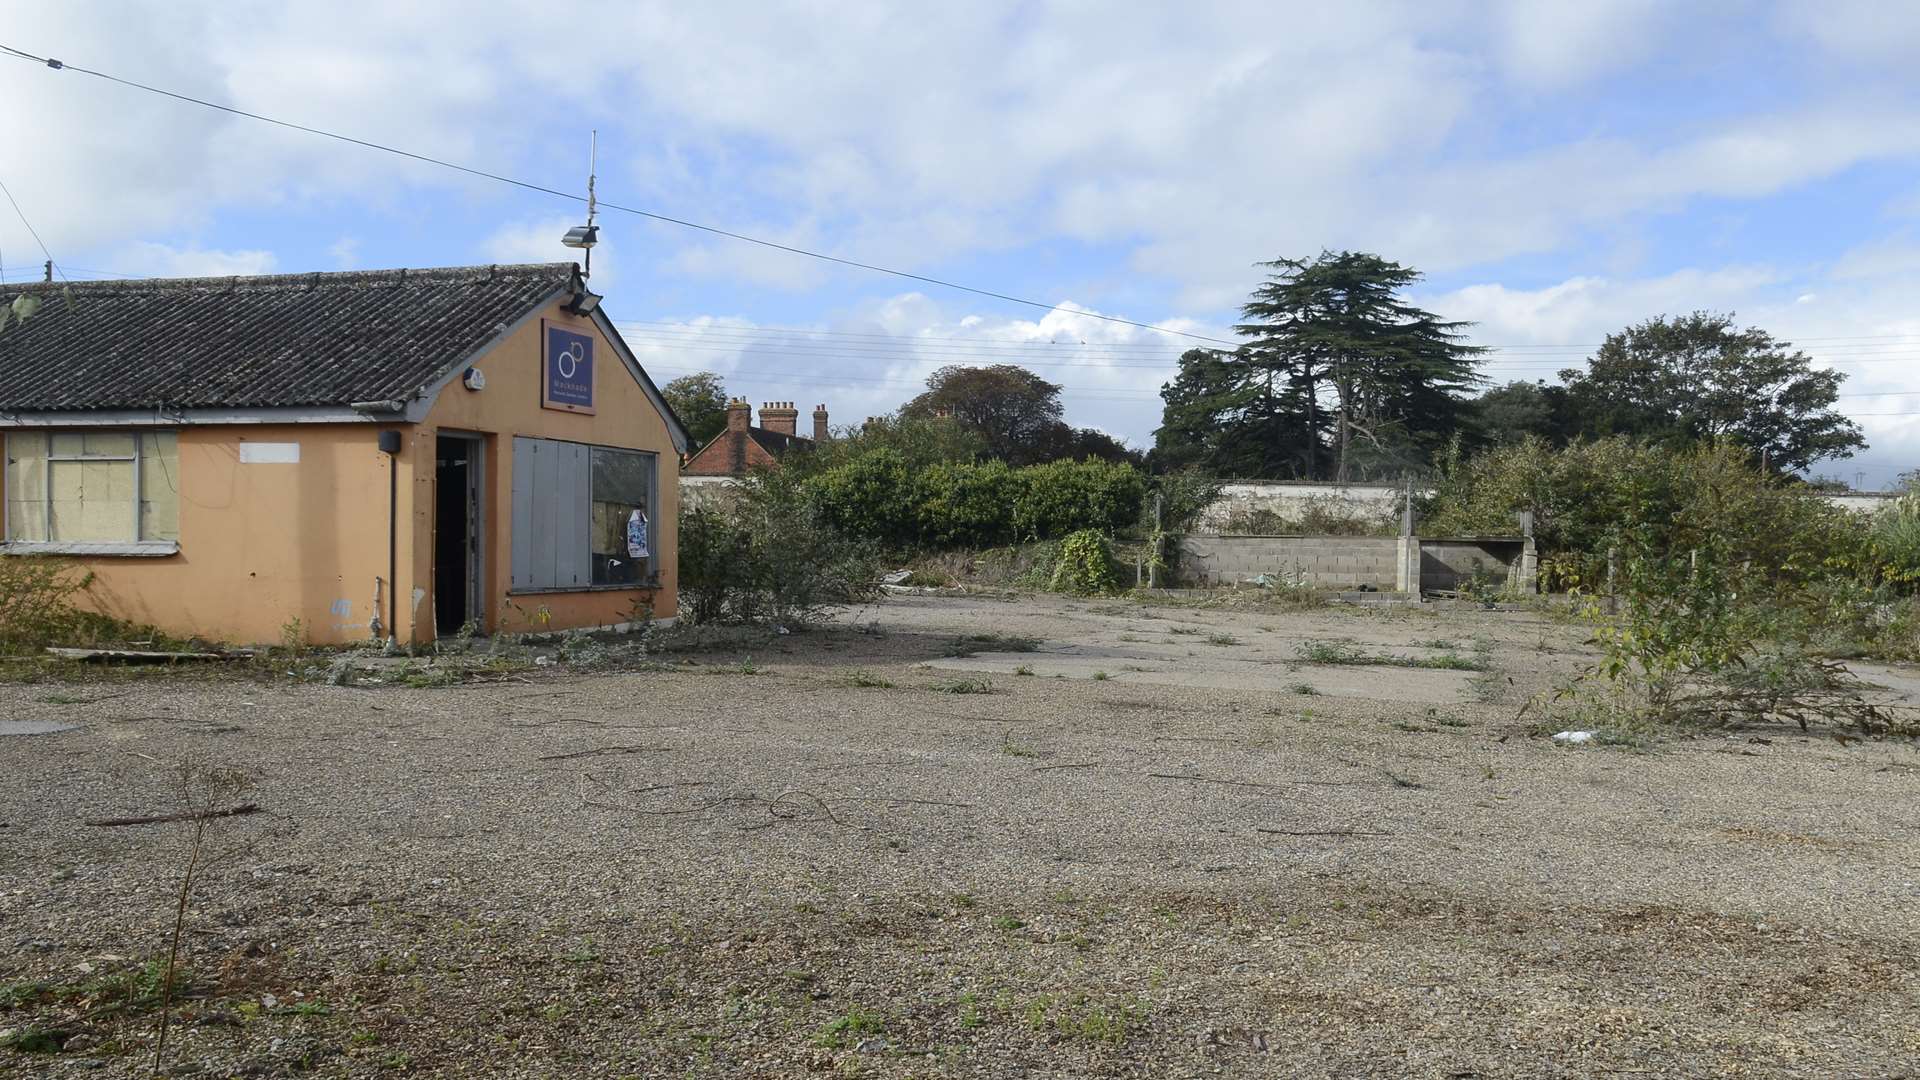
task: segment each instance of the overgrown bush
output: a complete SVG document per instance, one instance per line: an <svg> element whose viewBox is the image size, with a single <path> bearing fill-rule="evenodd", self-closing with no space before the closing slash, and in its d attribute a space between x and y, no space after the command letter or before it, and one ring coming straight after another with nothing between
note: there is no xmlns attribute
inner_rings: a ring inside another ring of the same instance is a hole
<svg viewBox="0 0 1920 1080"><path fill-rule="evenodd" d="M937 463L922 469L914 479L913 503L918 543L937 550L972 547L992 547L1012 543L1015 538L1014 506L1024 479L1004 462L992 461L978 464Z"/></svg>
<svg viewBox="0 0 1920 1080"><path fill-rule="evenodd" d="M1051 569L1049 587L1052 591L1085 595L1109 592L1117 588L1118 578L1110 542L1105 535L1091 529L1074 532L1060 542L1058 555Z"/></svg>
<svg viewBox="0 0 1920 1080"><path fill-rule="evenodd" d="M881 446L856 455L840 451L836 461L808 463L794 487L795 495L814 505L825 522L844 535L869 540L896 552L1004 545L1020 541L1053 539L1084 528L1113 534L1137 523L1146 492L1146 479L1131 465L1097 460L1056 462L1016 469L998 461L915 463L894 447Z"/></svg>
<svg viewBox="0 0 1920 1080"><path fill-rule="evenodd" d="M50 644L75 643L90 637L106 619L77 607L74 600L91 586L94 576L66 562L45 558L0 556L0 655L36 651Z"/></svg>
<svg viewBox="0 0 1920 1080"><path fill-rule="evenodd" d="M893 448L884 447L819 471L797 485L795 491L815 506L825 522L847 536L859 537L891 546L909 546L916 542L919 524L913 497L913 484L906 458Z"/></svg>
<svg viewBox="0 0 1920 1080"><path fill-rule="evenodd" d="M687 617L694 622L735 621L796 625L819 619L833 606L868 599L876 593L882 565L874 543L846 535L827 520L820 506L804 497L803 480L794 470L758 470L740 483L735 497L723 506L683 511L680 541L681 589Z"/></svg>
<svg viewBox="0 0 1920 1080"><path fill-rule="evenodd" d="M747 565L751 541L729 508L710 507L688 508L683 506L679 523L678 546L678 582L680 613L689 622L703 624L721 621L727 616L731 596L741 587L742 568Z"/></svg>
<svg viewBox="0 0 1920 1080"><path fill-rule="evenodd" d="M1694 730L1744 723L1791 722L1802 729L1845 728L1864 734L1912 733L1917 730L1913 710L1876 703L1868 694L1869 686L1808 644L1811 633L1831 623L1832 614L1805 610L1805 593L1775 594L1766 575L1716 548L1684 564L1636 552L1621 567L1622 606L1617 614L1590 607L1603 658L1564 692L1604 726L1633 729Z"/></svg>
<svg viewBox="0 0 1920 1080"><path fill-rule="evenodd" d="M1091 460L1059 461L1019 469L1020 482L1014 509L1014 527L1019 538L1037 540L1061 537L1084 529L1112 535L1133 525L1138 520L1146 493L1145 477L1130 464Z"/></svg>

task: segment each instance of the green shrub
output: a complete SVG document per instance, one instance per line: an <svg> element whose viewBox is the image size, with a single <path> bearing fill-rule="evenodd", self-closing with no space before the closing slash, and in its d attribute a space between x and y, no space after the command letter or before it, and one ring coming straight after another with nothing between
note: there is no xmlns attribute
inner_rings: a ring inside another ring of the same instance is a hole
<svg viewBox="0 0 1920 1080"><path fill-rule="evenodd" d="M792 470L758 470L740 483L737 495L723 506L683 512L680 542L681 593L688 618L695 622L729 621L798 624L821 618L831 606L865 599L877 593L881 560L873 543L848 536L828 522L822 508L803 496L807 481Z"/></svg>
<svg viewBox="0 0 1920 1080"><path fill-rule="evenodd" d="M1050 462L1017 470L1021 481L1014 508L1014 529L1024 539L1048 539L1087 529L1110 535L1134 525L1139 519L1146 494L1146 480L1133 465L1098 460Z"/></svg>
<svg viewBox="0 0 1920 1080"><path fill-rule="evenodd" d="M910 546L917 538L917 523L912 500L913 486L907 460L899 451L884 447L833 466L804 479L797 493L818 510L825 523L847 536L862 538L893 546Z"/></svg>
<svg viewBox="0 0 1920 1080"><path fill-rule="evenodd" d="M1060 543L1058 559L1054 562L1048 586L1052 591L1086 595L1113 591L1117 587L1118 581L1110 543L1104 534L1086 528L1068 536Z"/></svg>
<svg viewBox="0 0 1920 1080"><path fill-rule="evenodd" d="M977 464L936 463L921 470L913 481L913 503L918 543L934 549L994 547L1014 541L1014 503L1021 484L1019 474L1003 462L991 461Z"/></svg>
<svg viewBox="0 0 1920 1080"><path fill-rule="evenodd" d="M0 556L0 654L34 651L51 644L76 643L106 619L75 607L75 599L92 586L93 575L67 562L45 558Z"/></svg>
<svg viewBox="0 0 1920 1080"><path fill-rule="evenodd" d="M731 512L712 508L682 508L679 526L678 551L678 586L681 615L689 622L699 624L721 621L728 613L730 596L741 586L741 569L745 564L751 540L737 524Z"/></svg>

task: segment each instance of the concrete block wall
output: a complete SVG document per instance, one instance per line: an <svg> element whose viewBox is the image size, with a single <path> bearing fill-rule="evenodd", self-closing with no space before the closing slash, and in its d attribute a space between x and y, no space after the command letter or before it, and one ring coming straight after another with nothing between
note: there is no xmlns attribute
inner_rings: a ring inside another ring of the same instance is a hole
<svg viewBox="0 0 1920 1080"><path fill-rule="evenodd" d="M1422 589L1457 589L1469 582L1478 573L1491 576L1502 584L1517 585L1513 577L1520 567L1525 541L1518 538L1510 539L1498 538L1434 539L1422 538L1420 542L1420 576Z"/></svg>
<svg viewBox="0 0 1920 1080"><path fill-rule="evenodd" d="M1305 587L1332 589L1354 589L1365 586L1384 591L1395 591L1399 572L1399 538L1390 537L1221 536L1190 535L1182 539L1176 574L1181 585L1234 585L1263 574Z"/></svg>

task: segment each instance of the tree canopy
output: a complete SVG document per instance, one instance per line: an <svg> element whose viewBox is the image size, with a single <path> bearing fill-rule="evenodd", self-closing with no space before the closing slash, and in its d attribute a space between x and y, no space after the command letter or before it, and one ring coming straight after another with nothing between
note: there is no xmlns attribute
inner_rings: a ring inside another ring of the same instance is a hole
<svg viewBox="0 0 1920 1080"><path fill-rule="evenodd" d="M1018 365L1003 364L979 367L950 364L929 376L927 390L904 405L899 414L904 421L948 418L961 429L978 437L986 455L1018 466L1062 459L1098 458L1111 461L1137 461L1138 455L1110 436L1091 428L1073 428L1062 420L1061 387Z"/></svg>
<svg viewBox="0 0 1920 1080"><path fill-rule="evenodd" d="M1845 376L1837 371L1813 368L1810 357L1758 328L1737 329L1732 314L1697 312L1683 317L1658 317L1609 335L1586 369L1561 371L1569 408L1580 433L1595 436L1629 434L1672 445L1727 439L1746 447L1775 471L1799 471L1822 459L1848 457L1866 445L1857 424L1832 409Z"/></svg>
<svg viewBox="0 0 1920 1080"><path fill-rule="evenodd" d="M720 376L709 371L677 377L662 388L661 393L687 430L690 440L695 447L703 446L726 427L726 411L729 399Z"/></svg>
<svg viewBox="0 0 1920 1080"><path fill-rule="evenodd" d="M1222 474L1348 480L1358 473L1385 474L1420 467L1453 433L1460 421L1463 394L1478 383L1473 359L1481 350L1460 340L1467 323L1444 320L1401 299L1401 292L1421 278L1418 271L1367 253L1324 251L1314 259L1281 259L1259 264L1272 271L1241 308L1244 321L1233 327L1247 342L1231 352L1193 350L1182 357L1180 376L1161 391L1166 406L1155 449L1166 464L1200 464Z"/></svg>

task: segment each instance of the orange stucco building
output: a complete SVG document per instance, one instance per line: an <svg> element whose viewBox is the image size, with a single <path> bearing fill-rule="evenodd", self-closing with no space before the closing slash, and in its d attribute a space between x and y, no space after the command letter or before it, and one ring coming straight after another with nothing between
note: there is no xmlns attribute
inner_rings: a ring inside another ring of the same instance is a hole
<svg viewBox="0 0 1920 1080"><path fill-rule="evenodd" d="M295 620L314 643L384 640L415 644L468 627L480 633L607 626L676 616L677 464L689 447L684 430L570 263L536 265L78 284L43 288L39 311L0 332L0 430L6 437L3 556L40 554L76 561L96 575L90 602L110 614L179 634L237 643L275 642Z"/></svg>

